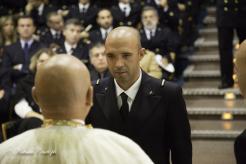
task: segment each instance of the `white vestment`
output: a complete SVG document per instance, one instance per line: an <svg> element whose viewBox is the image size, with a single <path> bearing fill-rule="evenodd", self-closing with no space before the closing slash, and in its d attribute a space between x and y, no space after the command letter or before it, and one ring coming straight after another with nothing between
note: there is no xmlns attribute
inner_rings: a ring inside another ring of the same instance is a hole
<svg viewBox="0 0 246 164"><path fill-rule="evenodd" d="M6 141L0 144L0 163L3 164L70 164L153 164L153 163L140 147L128 138L107 130L88 128L84 126L75 127L67 126L50 126L52 127L41 128L30 130Z"/></svg>

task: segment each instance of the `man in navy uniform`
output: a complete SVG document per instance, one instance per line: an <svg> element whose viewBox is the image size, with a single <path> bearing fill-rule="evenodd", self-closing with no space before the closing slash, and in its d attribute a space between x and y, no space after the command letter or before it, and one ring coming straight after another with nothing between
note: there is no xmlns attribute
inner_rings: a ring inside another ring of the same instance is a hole
<svg viewBox="0 0 246 164"><path fill-rule="evenodd" d="M234 82L232 77L233 73L233 38L234 30L236 30L238 38L240 43L245 39L246 39L246 20L245 22L246 14L246 2L242 0L217 0L217 22L218 30L219 50L220 58L221 80L221 84L218 88L223 89L233 87Z"/></svg>
<svg viewBox="0 0 246 164"><path fill-rule="evenodd" d="M62 33L63 28L64 24L64 21L62 16L56 12L52 12L48 14L47 19L47 24L48 28L43 32L41 32L40 39L40 41L49 47L52 44L56 44L58 45L64 42L64 37Z"/></svg>
<svg viewBox="0 0 246 164"><path fill-rule="evenodd" d="M91 4L90 0L79 0L78 4L70 6L69 9L69 13L67 17L70 18L76 18L80 20L81 24L85 27L87 27L89 25L95 26L96 24L96 18L98 10L98 8L94 5Z"/></svg>
<svg viewBox="0 0 246 164"><path fill-rule="evenodd" d="M130 3L130 0L119 0L118 4L112 7L111 10L114 20L114 25L115 27L120 26L131 26L136 27L139 23L140 22L141 6L137 3Z"/></svg>
<svg viewBox="0 0 246 164"><path fill-rule="evenodd" d="M98 12L97 17L97 23L99 27L96 29L90 32L90 36L89 38L91 43L94 44L99 42L104 43L105 40L108 34L113 28L113 18L110 10L106 9L102 9Z"/></svg>
<svg viewBox="0 0 246 164"><path fill-rule="evenodd" d="M87 123L91 123L95 127L111 130L128 137L135 141L149 156L155 164L170 164L170 155L171 153L172 164L192 164L192 147L190 135L190 128L185 103L182 94L182 89L178 86L170 82L153 78L149 76L140 69L139 63L144 54L145 49L141 47L140 37L138 31L134 28L122 26L114 29L108 36L105 43L105 52L107 59L110 72L113 77L97 82L94 86L94 106L87 118Z"/></svg>
<svg viewBox="0 0 246 164"><path fill-rule="evenodd" d="M81 40L81 36L80 36L82 29L82 27L79 21L80 20L74 19L76 18L71 18L66 21L64 26L63 33L65 40L60 46L61 47L57 49L57 53L60 54L65 54L72 55L83 61L86 64L88 64L89 56L88 51L88 45L82 42Z"/></svg>

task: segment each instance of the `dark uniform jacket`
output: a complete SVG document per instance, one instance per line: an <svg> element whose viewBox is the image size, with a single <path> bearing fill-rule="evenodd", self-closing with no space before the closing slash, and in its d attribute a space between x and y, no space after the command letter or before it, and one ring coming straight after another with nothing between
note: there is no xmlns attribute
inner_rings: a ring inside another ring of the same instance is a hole
<svg viewBox="0 0 246 164"><path fill-rule="evenodd" d="M109 78L101 81L101 82L94 85L94 105L89 114L86 120L87 123L91 123L93 127L107 129L128 137L137 143L147 154L151 158L155 164L169 164L170 149L172 153L172 164L192 164L192 147L190 135L190 128L185 103L182 94L181 88L172 83L153 78L143 72L140 87L130 110L128 117L125 122L123 121L118 108L115 87L113 78Z"/></svg>
<svg viewBox="0 0 246 164"><path fill-rule="evenodd" d="M226 0L228 1L221 0L217 0L217 25L220 27L246 27L246 20L245 22L246 14L246 1L242 0Z"/></svg>
<svg viewBox="0 0 246 164"><path fill-rule="evenodd" d="M96 18L98 10L98 7L94 5L92 6L91 4L85 13L80 12L79 5L78 3L77 5L73 5L69 7L69 13L67 17L68 18L78 18L76 19L80 20L81 24L85 27L89 25L91 25L95 27L96 25Z"/></svg>
<svg viewBox="0 0 246 164"><path fill-rule="evenodd" d="M11 44L13 45L7 46L4 50L4 54L2 66L3 75L2 84L4 88L8 90L12 87L12 82L16 83L18 80L26 75L27 74L23 72L18 70L13 69L13 66L20 64L24 64L25 59L24 58L24 50L22 49L20 41L16 41L18 42ZM44 47L40 42L34 41L33 42L29 49L29 57L27 63L25 64L29 66L31 57L41 48Z"/></svg>
<svg viewBox="0 0 246 164"><path fill-rule="evenodd" d="M48 47L53 43L59 45L61 45L64 41L64 37L61 31L59 37L55 36L54 37L49 29L47 29L45 30L42 32L41 33L40 37L40 41Z"/></svg>
<svg viewBox="0 0 246 164"><path fill-rule="evenodd" d="M141 7L139 4L135 3L130 3L131 10L128 16L125 16L125 13L120 9L119 5L116 5L111 8L111 10L114 20L114 25L115 27L120 26L131 26L136 27L140 21Z"/></svg>
<svg viewBox="0 0 246 164"><path fill-rule="evenodd" d="M89 61L88 46L85 44L81 42L80 41L77 45L77 46L73 52L72 55L83 61L84 64L88 65ZM64 44L63 42L57 50L56 53L61 54L65 54L69 52L66 52L66 49Z"/></svg>
<svg viewBox="0 0 246 164"><path fill-rule="evenodd" d="M180 43L179 44L179 39L178 35L172 32L169 28L165 28L157 27L156 31L154 36L149 40L148 39L144 29L141 29L140 31L141 41L142 47L154 52L163 56L168 56L170 52L176 52L177 49Z"/></svg>

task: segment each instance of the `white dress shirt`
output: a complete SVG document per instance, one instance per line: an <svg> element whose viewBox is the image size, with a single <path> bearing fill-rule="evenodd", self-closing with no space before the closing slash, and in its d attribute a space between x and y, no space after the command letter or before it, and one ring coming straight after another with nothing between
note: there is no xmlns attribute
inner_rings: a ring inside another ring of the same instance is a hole
<svg viewBox="0 0 246 164"><path fill-rule="evenodd" d="M126 17L130 15L131 9L131 8L130 4L125 4L121 2L119 2L119 6L121 10L121 11L125 12L125 15Z"/></svg>
<svg viewBox="0 0 246 164"><path fill-rule="evenodd" d="M150 40L154 35L155 37L156 29L157 28L152 29L148 29L144 28L145 33L148 40ZM152 37L151 35L152 32Z"/></svg>
<svg viewBox="0 0 246 164"><path fill-rule="evenodd" d="M113 28L111 27L107 29L101 28L100 29L102 36L103 39L107 39L106 38L109 33L110 32L111 32ZM107 31L107 36L106 34Z"/></svg>
<svg viewBox="0 0 246 164"><path fill-rule="evenodd" d="M33 40L34 39L31 39L27 41L20 39L20 41L22 49L24 49L26 43L28 43L28 47L30 48L31 44L32 46Z"/></svg>
<svg viewBox="0 0 246 164"><path fill-rule="evenodd" d="M50 28L50 32L51 32L53 38L56 38L58 33L59 37L61 36L61 32L59 31L53 30L55 29ZM57 37L57 39L58 39L58 38Z"/></svg>
<svg viewBox="0 0 246 164"><path fill-rule="evenodd" d="M114 81L116 89L117 103L119 108L119 110L122 105L122 100L120 95L124 92L128 97L127 101L129 106L129 110L131 110L132 105L138 91L141 83L142 76L142 72L140 69L140 73L139 77L135 83L127 90L126 91L121 88L118 84L114 78Z"/></svg>
<svg viewBox="0 0 246 164"><path fill-rule="evenodd" d="M77 43L76 45L71 45L65 41L64 43L66 52L68 53L66 54L72 55L73 51L72 49L75 49L77 47Z"/></svg>
<svg viewBox="0 0 246 164"><path fill-rule="evenodd" d="M90 5L90 3L84 4L86 5L79 3L79 11L82 12L87 12L88 9Z"/></svg>
<svg viewBox="0 0 246 164"><path fill-rule="evenodd" d="M43 3L38 7L37 11L38 9L38 14L40 17L43 13L44 7L44 3Z"/></svg>

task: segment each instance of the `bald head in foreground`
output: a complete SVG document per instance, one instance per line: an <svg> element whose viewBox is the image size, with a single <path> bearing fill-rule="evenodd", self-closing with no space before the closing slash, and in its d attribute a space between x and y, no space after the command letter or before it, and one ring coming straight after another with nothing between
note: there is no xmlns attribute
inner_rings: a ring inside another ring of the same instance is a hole
<svg viewBox="0 0 246 164"><path fill-rule="evenodd" d="M246 41L244 41L240 46L236 53L236 71L238 78L239 87L244 98L246 97ZM234 148L237 164L245 164L246 162L246 130L245 130L236 138Z"/></svg>
<svg viewBox="0 0 246 164"><path fill-rule="evenodd" d="M25 163L46 164L106 164L151 164L153 163L145 153L141 149L141 148L129 139L110 131L97 129L89 128L84 125L84 120L92 105L92 89L89 74L84 64L74 57L67 55L58 55L53 57L46 62L42 64L37 72L35 79L35 85L33 88L33 97L42 110L44 117L44 123L42 128L30 130L6 141L0 145L0 164L27 164Z"/></svg>
<svg viewBox="0 0 246 164"><path fill-rule="evenodd" d="M192 164L192 147L190 135L190 127L185 104L182 94L182 89L177 85L167 81L153 78L140 69L140 61L144 55L144 48L141 47L139 33L135 28L122 26L114 29L110 32L105 42L105 54L107 59L109 71L113 77L99 81L94 86L94 105L87 118L86 121L96 127L111 130L130 138L138 144L149 156L155 164L168 164L172 161L172 164Z"/></svg>

